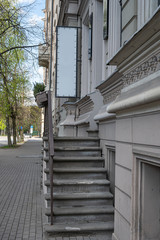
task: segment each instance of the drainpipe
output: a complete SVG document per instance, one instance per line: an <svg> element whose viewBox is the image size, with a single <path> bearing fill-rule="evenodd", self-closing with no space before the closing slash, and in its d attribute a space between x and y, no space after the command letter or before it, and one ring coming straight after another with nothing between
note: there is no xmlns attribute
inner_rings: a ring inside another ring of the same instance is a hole
<svg viewBox="0 0 160 240"><path fill-rule="evenodd" d="M52 74L52 54L53 42L52 44L53 38L53 16L54 4L54 0L52 0L51 7L51 33L50 48L50 65L49 80L49 90L51 90L51 86Z"/></svg>
<svg viewBox="0 0 160 240"><path fill-rule="evenodd" d="M122 46L122 0L119 0L120 8L120 46Z"/></svg>
<svg viewBox="0 0 160 240"><path fill-rule="evenodd" d="M48 102L48 106L49 128L49 153L50 171L50 188L51 206L51 225L53 225L53 157L54 153L53 138L53 132L52 115L51 97L51 89L52 71L52 57L53 39L53 18L54 4L54 0L51 0L51 31L50 48L50 66L49 79L49 83Z"/></svg>

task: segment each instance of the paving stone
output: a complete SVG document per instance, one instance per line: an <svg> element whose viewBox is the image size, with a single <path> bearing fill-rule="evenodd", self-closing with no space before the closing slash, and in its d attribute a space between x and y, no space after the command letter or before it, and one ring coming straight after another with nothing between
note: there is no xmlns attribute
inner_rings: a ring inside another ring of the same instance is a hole
<svg viewBox="0 0 160 240"><path fill-rule="evenodd" d="M42 219L41 190L41 165L36 163L41 163L41 158L37 158L33 157L26 158L25 156L30 155L40 155L41 149L41 141L33 141L32 139L20 147L12 150L8 149L0 149L0 215L0 240L31 240L36 239L37 229L41 229L40 233L37 240L42 240Z"/></svg>

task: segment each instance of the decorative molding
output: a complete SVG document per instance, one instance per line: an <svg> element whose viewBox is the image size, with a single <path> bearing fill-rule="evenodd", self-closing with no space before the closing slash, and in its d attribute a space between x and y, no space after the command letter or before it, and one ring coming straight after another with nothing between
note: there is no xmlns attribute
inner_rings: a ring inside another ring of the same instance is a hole
<svg viewBox="0 0 160 240"><path fill-rule="evenodd" d="M69 115L75 115L76 107L75 102L66 102L61 106L64 107L66 111L66 115L68 116Z"/></svg>
<svg viewBox="0 0 160 240"><path fill-rule="evenodd" d="M62 106L65 108L66 112L66 118L62 123L61 121L60 126L74 126L75 122L75 116L76 110L76 106L74 102L65 102Z"/></svg>
<svg viewBox="0 0 160 240"><path fill-rule="evenodd" d="M136 63L136 67L131 69L127 74L123 75L116 72L112 75L103 83L97 87L101 93L101 94L103 97L103 103L106 104L111 102L115 100L117 96L119 96L122 90L123 89L155 73L160 70L160 52L156 52L158 53L155 53L146 60L140 63L140 65L137 65Z"/></svg>
<svg viewBox="0 0 160 240"><path fill-rule="evenodd" d="M128 86L146 77L159 70L160 70L160 53L156 54L158 55L154 55L146 61L144 62L140 65L125 75L123 77L123 88Z"/></svg>
<svg viewBox="0 0 160 240"><path fill-rule="evenodd" d="M110 76L109 77L109 78L98 86L97 87L101 93L101 94L103 97L103 103L106 104L111 102L120 94L122 87L123 89L122 78L122 74L117 71L115 72Z"/></svg>
<svg viewBox="0 0 160 240"><path fill-rule="evenodd" d="M77 15L72 13L65 13L64 16L64 25L67 26L73 26L77 27L78 25Z"/></svg>
<svg viewBox="0 0 160 240"><path fill-rule="evenodd" d="M160 71L156 71L158 72L154 72L151 76L147 76L145 79L145 81L142 80L142 84L140 81L140 83L136 82L132 87L132 85L127 88L127 92L125 88L124 88L121 93L116 99L107 109L108 112L111 113L115 113L119 111L123 111L124 110L133 108L152 103L159 101L160 101L160 85L159 83Z"/></svg>
<svg viewBox="0 0 160 240"><path fill-rule="evenodd" d="M107 105L102 106L99 111L98 114L95 115L94 118L95 121L103 121L109 119L115 118L116 115L111 113L109 113L107 112L107 108L109 105L110 104L105 104Z"/></svg>
<svg viewBox="0 0 160 240"><path fill-rule="evenodd" d="M104 105L105 104L109 103L113 101L114 101L119 94L120 94L123 87L123 86L121 83L120 85L115 87L113 90L105 92L105 94L102 94L103 98Z"/></svg>
<svg viewBox="0 0 160 240"><path fill-rule="evenodd" d="M103 104L103 100L101 95L97 89L96 91L91 93L88 95L87 95L78 101L76 103L77 108L76 110L76 114L75 125L89 125L90 130L94 130L97 129L97 125L95 121L94 122L94 118L97 114L99 110Z"/></svg>
<svg viewBox="0 0 160 240"><path fill-rule="evenodd" d="M94 103L90 97L91 96L85 96L85 97L81 99L81 100L77 102L77 106L78 112L77 111L78 116L82 115L89 112L93 110L94 106Z"/></svg>

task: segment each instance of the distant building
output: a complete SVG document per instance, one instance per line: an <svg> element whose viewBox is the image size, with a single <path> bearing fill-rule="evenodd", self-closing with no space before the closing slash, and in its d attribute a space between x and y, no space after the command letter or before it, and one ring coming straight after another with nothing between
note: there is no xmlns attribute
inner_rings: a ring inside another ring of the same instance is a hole
<svg viewBox="0 0 160 240"><path fill-rule="evenodd" d="M36 105L35 100L35 96L34 98L33 91L31 90L27 92L26 95L27 96L25 100L24 98L24 104L25 106Z"/></svg>
<svg viewBox="0 0 160 240"><path fill-rule="evenodd" d="M66 0L62 1L54 0L53 23L52 80L51 84L54 131L58 136L80 136L97 135L100 139L100 143L103 150L102 153L105 159L105 165L111 185L111 191L114 195L114 231L112 235L112 240L139 240L160 239L160 125L160 11L160 0L126 0L122 1L116 0ZM57 85L56 80L56 26L71 27L76 27L78 32L77 39L77 86L76 90L77 96L73 98L56 98L55 91ZM47 90L49 85L48 79L50 64L51 6L51 0L46 1L44 32L49 44L40 48L39 57L39 64L44 67L44 77Z"/></svg>

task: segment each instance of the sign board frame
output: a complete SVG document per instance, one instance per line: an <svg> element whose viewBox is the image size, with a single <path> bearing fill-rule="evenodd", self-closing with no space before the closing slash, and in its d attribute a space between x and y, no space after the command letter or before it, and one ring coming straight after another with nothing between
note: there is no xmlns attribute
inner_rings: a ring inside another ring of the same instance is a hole
<svg viewBox="0 0 160 240"><path fill-rule="evenodd" d="M77 72L78 66L78 29L79 28L75 27L57 26L56 30L57 34L56 45L57 45L56 50L56 73L55 90L55 94L56 98L77 98L78 93L77 92L77 88L78 76ZM71 77L68 76L70 75Z"/></svg>

